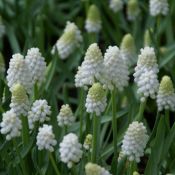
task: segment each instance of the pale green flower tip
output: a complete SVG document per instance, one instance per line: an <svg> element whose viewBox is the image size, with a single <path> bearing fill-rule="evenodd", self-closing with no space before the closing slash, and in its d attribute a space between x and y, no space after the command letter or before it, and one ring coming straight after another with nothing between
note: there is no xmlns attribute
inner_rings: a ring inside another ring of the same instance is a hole
<svg viewBox="0 0 175 175"><path fill-rule="evenodd" d="M87 19L90 21L96 22L101 21L100 11L99 10L97 6L96 5L92 5L89 7Z"/></svg>
<svg viewBox="0 0 175 175"><path fill-rule="evenodd" d="M96 60L103 59L102 53L98 45L96 44L98 43L94 43L90 45L87 50L86 54L85 59L89 59Z"/></svg>
<svg viewBox="0 0 175 175"><path fill-rule="evenodd" d="M70 116L71 115L72 117L73 113L69 105L67 104L64 105L62 105L60 111L63 115L64 113L64 116Z"/></svg>
<svg viewBox="0 0 175 175"><path fill-rule="evenodd" d="M68 31L64 32L60 39L66 43L69 43L75 40L76 38L76 29L73 28Z"/></svg>
<svg viewBox="0 0 175 175"><path fill-rule="evenodd" d="M94 101L101 101L105 96L105 91L100 83L94 83L90 89L89 90L89 94Z"/></svg>
<svg viewBox="0 0 175 175"><path fill-rule="evenodd" d="M168 76L164 76L161 81L159 89L161 91L169 94L174 93L174 90L172 81L170 77Z"/></svg>
<svg viewBox="0 0 175 175"><path fill-rule="evenodd" d="M139 173L135 171L134 173L133 171L133 175L141 175Z"/></svg>
<svg viewBox="0 0 175 175"><path fill-rule="evenodd" d="M138 0L129 0L128 3L128 8L130 11L134 11L133 12L138 10L139 8Z"/></svg>
<svg viewBox="0 0 175 175"><path fill-rule="evenodd" d="M25 102L27 100L27 96L25 88L20 84L18 83L14 85L13 84L12 91L12 96L16 102L21 103Z"/></svg>
<svg viewBox="0 0 175 175"><path fill-rule="evenodd" d="M126 34L123 38L121 44L121 49L125 49L129 50L133 52L135 51L135 42L133 36L130 34Z"/></svg>
<svg viewBox="0 0 175 175"><path fill-rule="evenodd" d="M92 134L88 134L85 139L85 144L90 145L92 144Z"/></svg>
<svg viewBox="0 0 175 175"><path fill-rule="evenodd" d="M151 36L150 35L150 31L148 29L145 31L144 38L144 46L150 46L152 43ZM152 33L152 28L150 29L151 31Z"/></svg>
<svg viewBox="0 0 175 175"><path fill-rule="evenodd" d="M95 164L91 163L87 163L85 167L85 169L86 175L100 175L101 173L101 167Z"/></svg>

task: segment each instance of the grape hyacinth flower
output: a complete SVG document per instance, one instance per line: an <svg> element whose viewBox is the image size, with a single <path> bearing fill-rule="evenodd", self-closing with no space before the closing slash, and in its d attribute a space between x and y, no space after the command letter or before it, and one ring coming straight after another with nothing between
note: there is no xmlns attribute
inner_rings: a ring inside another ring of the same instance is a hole
<svg viewBox="0 0 175 175"><path fill-rule="evenodd" d="M144 34L144 46L147 47L145 46L150 46L152 42L151 39L150 33L152 30L151 28L150 31L147 29Z"/></svg>
<svg viewBox="0 0 175 175"><path fill-rule="evenodd" d="M0 124L1 129L0 130L1 134L6 134L6 140L11 140L13 138L17 137L21 135L22 123L19 117L15 114L13 110L9 110L11 111L8 111L4 113L3 112L2 122Z"/></svg>
<svg viewBox="0 0 175 175"><path fill-rule="evenodd" d="M149 3L149 7L151 16L155 16L162 15L166 16L168 13L169 9L169 5L167 0L150 0Z"/></svg>
<svg viewBox="0 0 175 175"><path fill-rule="evenodd" d="M155 53L154 50L154 48L150 47L146 47L143 49L141 49L141 53L138 57L138 60L137 65L135 69L134 77L134 81L135 81L138 87L138 91L137 92L141 95L141 99L140 99L143 103L146 99L146 98L150 97L154 99L158 90L159 84L157 74L159 71Z"/></svg>
<svg viewBox="0 0 175 175"><path fill-rule="evenodd" d="M148 137L146 128L145 127L142 122L134 121L129 126L129 127L126 132L124 138L122 142L122 150L123 154L127 156L129 159L129 161L133 161L140 162L140 156L141 158L144 154L144 150L148 141Z"/></svg>
<svg viewBox="0 0 175 175"><path fill-rule="evenodd" d="M111 175L106 169L96 164L90 162L86 164L85 169L86 175Z"/></svg>
<svg viewBox="0 0 175 175"><path fill-rule="evenodd" d="M89 88L88 94L86 100L86 105L85 103L86 111L89 113L96 113L97 117L98 116L105 110L107 104L107 100L106 96L105 91L100 83L94 83L90 89Z"/></svg>
<svg viewBox="0 0 175 175"><path fill-rule="evenodd" d="M18 117L22 115L23 116L27 116L27 114L30 108L29 100L25 89L24 88L21 84L17 83L18 84L14 84L12 88L12 96L10 106L16 114Z"/></svg>
<svg viewBox="0 0 175 175"><path fill-rule="evenodd" d="M120 91L122 91L124 87L128 85L129 75L128 66L126 62L124 60L121 52L117 46L109 46L107 50L106 51L104 58L104 64L103 62L104 67L101 73L101 77L99 79L101 83L102 83L104 88L111 90L112 90L115 88L116 88Z"/></svg>
<svg viewBox="0 0 175 175"><path fill-rule="evenodd" d="M135 43L133 36L130 34L125 34L123 38L120 46L122 57L123 55L123 58L128 66L130 66L135 63L136 54L136 50Z"/></svg>
<svg viewBox="0 0 175 175"><path fill-rule="evenodd" d="M74 163L78 163L82 157L83 152L82 149L82 145L79 143L77 135L73 134L74 133L70 133L66 135L65 135L61 143L60 144L60 148L59 150L61 161L67 164L68 168L71 168L72 167Z"/></svg>
<svg viewBox="0 0 175 175"><path fill-rule="evenodd" d="M109 6L111 10L115 13L123 9L123 6L124 4L122 0L110 0L110 2Z"/></svg>
<svg viewBox="0 0 175 175"><path fill-rule="evenodd" d="M32 48L27 51L27 54L25 58L27 64L29 68L30 74L31 72L33 84L38 83L40 85L43 81L45 77L46 65L45 58L43 57L42 56L38 48Z"/></svg>
<svg viewBox="0 0 175 175"><path fill-rule="evenodd" d="M92 135L90 134L88 134L85 139L83 146L86 150L90 150L92 146Z"/></svg>
<svg viewBox="0 0 175 175"><path fill-rule="evenodd" d="M32 129L34 128L34 123L38 121L40 123L42 123L46 121L48 121L51 119L48 117L51 113L51 109L50 111L51 107L47 104L49 103L45 100L43 100L39 99L41 100L36 100L33 104L31 108L31 111L28 112L28 116L29 128Z"/></svg>
<svg viewBox="0 0 175 175"><path fill-rule="evenodd" d="M53 46L52 53L53 54L57 51L61 59L65 59L69 57L74 51L76 48L80 47L80 44L83 40L80 30L78 28L75 24L76 23L70 22L68 21L64 30L64 32L61 37L57 40L56 44Z"/></svg>
<svg viewBox="0 0 175 175"><path fill-rule="evenodd" d="M158 110L160 111L164 110L168 110L175 111L175 94L172 81L169 76L164 76L162 79L160 84L158 93L157 98L157 102Z"/></svg>
<svg viewBox="0 0 175 175"><path fill-rule="evenodd" d="M78 87L84 87L86 90L88 85L92 85L95 81L100 75L100 74L102 67L103 61L103 57L100 49L96 43L94 43L90 45L86 52L84 60L80 66L78 68L77 74L75 76L75 86Z"/></svg>
<svg viewBox="0 0 175 175"><path fill-rule="evenodd" d="M28 94L30 94L32 91L32 87L33 87L31 74L29 70L28 66L25 61L23 55L19 54L13 54L9 64L9 69L7 71L7 83L10 89L11 92L12 90L13 85L19 83L24 87Z"/></svg>
<svg viewBox="0 0 175 175"><path fill-rule="evenodd" d="M127 6L127 14L128 20L132 21L136 20L136 19L138 16L140 12L138 1L139 0L129 0Z"/></svg>
<svg viewBox="0 0 175 175"><path fill-rule="evenodd" d="M101 29L102 28L101 23L102 23L99 10L97 6L95 5L91 5L89 8L86 21L85 24L85 29L86 29L88 33L98 33Z"/></svg>
<svg viewBox="0 0 175 175"><path fill-rule="evenodd" d="M37 143L36 143L38 147L39 150L41 150L45 149L51 152L55 151L54 150L54 147L57 143L56 139L55 141L55 136L53 132L52 126L50 125L44 124L43 127L40 127L39 130L37 137Z"/></svg>
<svg viewBox="0 0 175 175"><path fill-rule="evenodd" d="M59 113L57 117L58 125L61 126L68 126L72 125L75 120L75 116L73 114L72 110L68 104L64 105L62 105Z"/></svg>

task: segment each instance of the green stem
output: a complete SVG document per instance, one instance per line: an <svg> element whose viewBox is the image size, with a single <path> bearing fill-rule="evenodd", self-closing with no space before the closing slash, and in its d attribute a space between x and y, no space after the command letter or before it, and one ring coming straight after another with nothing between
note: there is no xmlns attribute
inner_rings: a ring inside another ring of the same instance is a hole
<svg viewBox="0 0 175 175"><path fill-rule="evenodd" d="M38 87L37 83L35 83L34 88L34 100L38 99L39 91L38 92Z"/></svg>
<svg viewBox="0 0 175 175"><path fill-rule="evenodd" d="M97 144L98 136L98 129L99 121L99 117L94 114L93 117L93 136L92 151L92 156L91 161L94 163L98 162L97 161L97 154L98 156L97 150L97 146L98 142Z"/></svg>
<svg viewBox="0 0 175 175"><path fill-rule="evenodd" d="M147 100L145 100L145 101L140 103L140 106L138 114L136 118L136 120L141 121L142 121L143 117L143 115L145 108Z"/></svg>
<svg viewBox="0 0 175 175"><path fill-rule="evenodd" d="M165 119L168 130L170 130L170 121L169 110L165 110Z"/></svg>
<svg viewBox="0 0 175 175"><path fill-rule="evenodd" d="M58 169L55 161L51 152L49 152L49 158L55 171L56 175L61 175Z"/></svg>
<svg viewBox="0 0 175 175"><path fill-rule="evenodd" d="M28 120L26 116L22 116L21 119L22 117L22 127L23 125L22 130L22 137L23 143L24 145L28 145L29 141L29 131Z"/></svg>
<svg viewBox="0 0 175 175"><path fill-rule="evenodd" d="M24 163L20 153L17 145L15 139L13 139L13 144L15 148L17 154L19 158L21 167L22 169L23 174L26 175L28 174L26 170L25 163Z"/></svg>
<svg viewBox="0 0 175 175"><path fill-rule="evenodd" d="M130 162L129 163L129 170L128 175L133 175L133 173L135 170L135 163L136 162L132 161Z"/></svg>
<svg viewBox="0 0 175 175"><path fill-rule="evenodd" d="M117 167L117 119L116 112L117 114L116 103L116 90L115 88L112 92L112 122L113 136L113 140L114 154L114 162Z"/></svg>

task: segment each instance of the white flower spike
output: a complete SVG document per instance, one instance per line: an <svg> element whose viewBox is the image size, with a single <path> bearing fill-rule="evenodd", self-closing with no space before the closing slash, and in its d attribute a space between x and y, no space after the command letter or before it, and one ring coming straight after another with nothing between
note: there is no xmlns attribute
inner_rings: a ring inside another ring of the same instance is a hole
<svg viewBox="0 0 175 175"><path fill-rule="evenodd" d="M102 83L104 88L111 90L112 90L115 88L116 88L120 91L121 91L128 85L129 75L128 66L124 60L121 52L117 46L109 46L107 50L106 51L104 58L104 67L101 73L101 77L99 79L101 83Z"/></svg>
<svg viewBox="0 0 175 175"><path fill-rule="evenodd" d="M78 138L75 134L71 133L70 133L65 136L64 136L63 140L60 144L60 148L59 150L61 161L67 164L68 168L71 168L72 167L74 163L78 163L82 157L83 152L82 149L82 145L79 143Z"/></svg>
<svg viewBox="0 0 175 175"><path fill-rule="evenodd" d="M85 29L86 29L88 33L97 33L101 30L102 26L101 23L102 23L99 10L97 6L96 5L92 5L89 7L88 14L85 24Z"/></svg>
<svg viewBox="0 0 175 175"><path fill-rule="evenodd" d="M27 51L27 54L25 58L26 62L27 63L31 74L32 74L32 78L33 84L38 83L39 85L43 82L45 77L46 65L45 58L43 57L42 56L38 48L32 48Z"/></svg>
<svg viewBox="0 0 175 175"><path fill-rule="evenodd" d="M57 117L58 125L61 126L69 126L73 124L75 120L75 116L73 114L72 110L68 104L64 105L62 105L59 113Z"/></svg>
<svg viewBox="0 0 175 175"><path fill-rule="evenodd" d="M26 90L29 95L32 91L32 88L33 86L31 74L29 70L28 66L25 61L23 55L19 54L13 54L9 64L9 69L7 71L7 83L10 89L11 92L14 84L20 83Z"/></svg>
<svg viewBox="0 0 175 175"><path fill-rule="evenodd" d="M51 152L55 151L54 150L54 146L58 143L57 142L55 139L55 134L54 136L52 126L45 124L44 123L43 127L40 127L39 130L37 137L37 145L39 150L41 150L45 149Z"/></svg>
<svg viewBox="0 0 175 175"><path fill-rule="evenodd" d="M106 96L105 91L101 85L100 83L95 83L95 85L94 83L90 89L89 88L88 94L86 100L86 105L85 103L86 111L89 113L95 113L98 117L105 109L107 104L107 100Z"/></svg>
<svg viewBox="0 0 175 175"><path fill-rule="evenodd" d="M88 134L85 139L83 146L86 150L91 150L92 144L92 135L90 134Z"/></svg>
<svg viewBox="0 0 175 175"><path fill-rule="evenodd" d="M90 163L90 162L86 164L85 169L86 175L111 175L106 169L96 164L92 163Z"/></svg>
<svg viewBox="0 0 175 175"><path fill-rule="evenodd" d="M111 10L115 13L123 9L123 6L124 4L122 0L110 0L110 2L109 6Z"/></svg>
<svg viewBox="0 0 175 175"><path fill-rule="evenodd" d="M154 48L150 47L146 47L143 49L141 49L141 53L138 57L138 60L137 65L135 69L134 77L134 81L135 81L138 87L138 91L136 91L140 94L141 98L140 100L143 102L147 99L146 98L150 97L154 99L158 90L159 84L157 74L159 71L155 53L154 50Z"/></svg>
<svg viewBox="0 0 175 175"><path fill-rule="evenodd" d="M75 86L78 87L84 87L86 90L88 86L93 84L95 81L100 75L101 69L102 71L103 57L100 49L96 43L94 43L90 45L86 52L84 60L82 63L83 64L79 67L78 68L77 74L75 76Z"/></svg>
<svg viewBox="0 0 175 175"><path fill-rule="evenodd" d="M32 129L34 128L34 123L38 121L40 123L44 123L42 122L48 121L50 120L49 116L51 113L51 109L50 111L51 107L47 104L49 103L45 100L43 100L39 99L41 100L36 100L33 104L31 108L31 111L28 112L28 116L29 128Z"/></svg>
<svg viewBox="0 0 175 175"><path fill-rule="evenodd" d="M122 142L122 153L128 157L130 161L133 161L140 162L140 158L144 155L144 150L148 141L148 138L147 131L144 125L140 122L134 121L129 126L129 127L126 132L124 138Z"/></svg>
<svg viewBox="0 0 175 175"><path fill-rule="evenodd" d="M29 100L27 94L26 95L26 90L24 88L21 84L17 83L18 84L13 85L12 90L12 97L10 106L19 118L21 115L26 117L30 108Z"/></svg>
<svg viewBox="0 0 175 175"><path fill-rule="evenodd" d="M132 21L136 20L136 19L138 16L140 12L138 1L139 0L129 0L127 6L127 14L128 20Z"/></svg>
<svg viewBox="0 0 175 175"><path fill-rule="evenodd" d="M158 94L157 97L157 101L158 109L159 111L166 110L175 111L175 94L172 81L169 76L164 76L161 81L159 88Z"/></svg>
<svg viewBox="0 0 175 175"><path fill-rule="evenodd" d="M71 22L68 21L64 30L64 32L60 38L57 41L52 50L52 54L53 54L57 51L61 59L65 59L69 57L72 54L76 48L80 47L80 44L83 40L81 33L77 26L76 27L75 23Z"/></svg>
<svg viewBox="0 0 175 175"><path fill-rule="evenodd" d="M3 112L2 122L0 123L1 131L0 129L1 134L6 134L6 140L11 140L12 138L19 137L21 135L22 123L18 116L15 114L13 110L11 110L4 113Z"/></svg>
<svg viewBox="0 0 175 175"><path fill-rule="evenodd" d="M155 16L162 15L166 16L168 13L169 9L169 5L167 0L150 0L149 3L149 7L151 16Z"/></svg>

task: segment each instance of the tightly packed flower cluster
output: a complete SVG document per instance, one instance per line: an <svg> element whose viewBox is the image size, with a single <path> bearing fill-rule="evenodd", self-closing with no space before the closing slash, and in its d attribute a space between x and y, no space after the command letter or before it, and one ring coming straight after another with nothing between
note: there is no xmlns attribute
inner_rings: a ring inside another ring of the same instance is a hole
<svg viewBox="0 0 175 175"><path fill-rule="evenodd" d="M107 104L107 102L105 101L107 101L105 92L103 88L100 83L96 83L89 89L88 94L86 100L86 105L85 103L86 111L89 113L94 113L98 116L104 111Z"/></svg>
<svg viewBox="0 0 175 175"><path fill-rule="evenodd" d="M170 77L166 76L164 76L161 81L159 88L158 94L157 96L157 100L158 110L160 111L164 110L162 109L174 111L175 109L175 94L172 81L171 81Z"/></svg>
<svg viewBox="0 0 175 175"><path fill-rule="evenodd" d="M72 22L70 22L68 21L64 30L64 32L61 37L57 40L56 44L54 45L52 50L52 54L55 54L55 52L58 52L59 56L61 59L65 59L71 55L77 47L79 47L83 39L82 38L81 33L77 26Z"/></svg>
<svg viewBox="0 0 175 175"><path fill-rule="evenodd" d="M69 105L67 103L66 105L62 105L60 111L60 112L57 117L58 125L61 126L68 126L72 125L75 120L75 118L71 109Z"/></svg>
<svg viewBox="0 0 175 175"><path fill-rule="evenodd" d="M46 100L36 100L33 104L31 108L31 111L28 112L28 116L29 128L32 129L34 128L34 123L38 121L39 123L43 123L44 121L48 121L51 119L48 117L51 113L51 109L50 111L51 107L49 106L48 105L48 104Z"/></svg>
<svg viewBox="0 0 175 175"><path fill-rule="evenodd" d="M114 13L115 11L115 13L121 10L122 10L123 6L123 1L121 0L110 0L110 2L109 6Z"/></svg>
<svg viewBox="0 0 175 175"><path fill-rule="evenodd" d="M141 53L138 57L138 60L136 68L135 67L134 79L137 84L138 88L138 92L141 96L141 101L145 101L146 98L150 96L151 98L155 98L158 90L159 84L157 74L159 71L155 53L154 50L154 48L150 47L146 47L143 49L141 49Z"/></svg>
<svg viewBox="0 0 175 175"><path fill-rule="evenodd" d="M150 0L150 4L149 5L150 9L150 13L152 16L156 16L161 15L161 14L166 16L169 10L169 6L167 0Z"/></svg>
<svg viewBox="0 0 175 175"><path fill-rule="evenodd" d="M96 164L91 163L87 163L89 164L86 164L85 168L86 174L87 175L111 175L106 169Z"/></svg>
<svg viewBox="0 0 175 175"><path fill-rule="evenodd" d="M97 80L99 76L102 68L103 58L101 51L96 43L92 43L87 50L84 60L82 63L82 64L78 69L77 73L75 77L75 86L78 87L84 87L86 90L88 85L92 85L95 81L96 78Z"/></svg>
<svg viewBox="0 0 175 175"><path fill-rule="evenodd" d="M144 150L145 148L149 137L148 137L146 129L142 122L140 123L136 121L130 124L128 129L125 134L124 138L122 142L122 150L123 154L128 156L129 160L131 161L135 160L136 162L140 162L140 156L141 158L144 154Z"/></svg>
<svg viewBox="0 0 175 175"><path fill-rule="evenodd" d="M82 145L78 142L78 138L75 134L71 133L67 134L69 135L64 136L63 140L60 144L60 148L59 150L62 163L63 162L67 164L68 168L71 168L75 162L76 163L79 162L82 157L83 152L82 149Z"/></svg>

